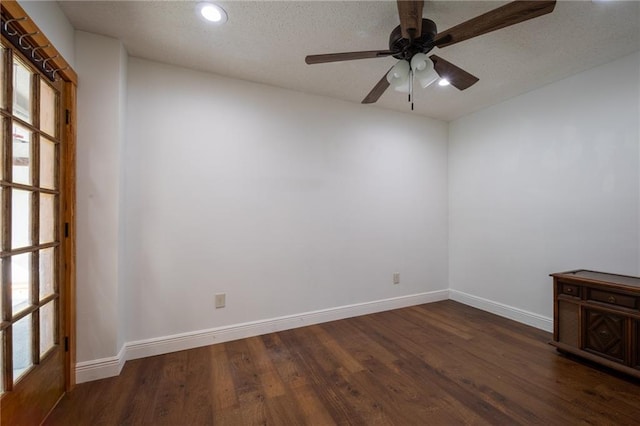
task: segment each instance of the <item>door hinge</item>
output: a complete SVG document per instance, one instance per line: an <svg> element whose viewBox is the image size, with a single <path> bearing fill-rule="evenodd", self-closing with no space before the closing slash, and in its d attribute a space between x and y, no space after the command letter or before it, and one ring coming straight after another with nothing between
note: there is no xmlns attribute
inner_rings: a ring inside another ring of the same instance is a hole
<svg viewBox="0 0 640 426"><path fill-rule="evenodd" d="M65 121L67 125L70 124L70 110L66 109L65 112Z"/></svg>
<svg viewBox="0 0 640 426"><path fill-rule="evenodd" d="M69 236L69 223L67 222L65 222L64 227L64 232L65 238L68 238Z"/></svg>
<svg viewBox="0 0 640 426"><path fill-rule="evenodd" d="M64 341L64 346L65 352L68 352L69 350L69 337L67 336L65 336Z"/></svg>

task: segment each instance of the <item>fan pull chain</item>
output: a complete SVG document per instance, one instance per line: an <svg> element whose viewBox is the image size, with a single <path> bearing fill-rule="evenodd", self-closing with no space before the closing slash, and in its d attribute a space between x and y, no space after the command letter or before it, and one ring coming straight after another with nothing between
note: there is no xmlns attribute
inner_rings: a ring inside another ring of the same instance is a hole
<svg viewBox="0 0 640 426"><path fill-rule="evenodd" d="M415 110L414 109L413 96L413 91L414 81L413 83L414 78L414 74L412 69L410 69L409 84L409 101L411 104L411 111Z"/></svg>

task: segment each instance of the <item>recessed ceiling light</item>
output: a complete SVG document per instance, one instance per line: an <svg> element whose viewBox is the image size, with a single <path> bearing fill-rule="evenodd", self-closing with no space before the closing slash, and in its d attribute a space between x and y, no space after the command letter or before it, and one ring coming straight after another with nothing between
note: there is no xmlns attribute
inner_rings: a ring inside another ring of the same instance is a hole
<svg viewBox="0 0 640 426"><path fill-rule="evenodd" d="M210 22L218 24L222 24L227 21L228 17L226 11L219 6L215 4L204 2L200 2L202 3L198 3L197 8L201 16L206 20Z"/></svg>
<svg viewBox="0 0 640 426"><path fill-rule="evenodd" d="M438 83L440 87L441 86L446 86L450 85L450 83L447 79L443 78L441 79L440 79Z"/></svg>

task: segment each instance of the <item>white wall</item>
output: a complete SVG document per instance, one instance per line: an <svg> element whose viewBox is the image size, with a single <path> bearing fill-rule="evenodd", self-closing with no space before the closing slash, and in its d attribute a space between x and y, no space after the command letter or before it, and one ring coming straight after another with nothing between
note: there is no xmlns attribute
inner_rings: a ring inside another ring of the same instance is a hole
<svg viewBox="0 0 640 426"><path fill-rule="evenodd" d="M640 274L639 176L640 54L632 55L566 79L455 121L450 124L449 174L450 194L450 286L453 290L548 317L552 316L552 288L549 273L578 268L601 270L626 274Z"/></svg>
<svg viewBox="0 0 640 426"><path fill-rule="evenodd" d="M74 30L56 1L42 1L18 0L20 5L51 42L65 60L73 67L75 67L74 36Z"/></svg>
<svg viewBox="0 0 640 426"><path fill-rule="evenodd" d="M326 99L129 58L124 211L126 234L121 246L125 256L129 341L166 335L447 288L447 123ZM214 310L214 293L227 293L227 308ZM401 285L392 285L392 273L401 272Z"/></svg>
<svg viewBox="0 0 640 426"><path fill-rule="evenodd" d="M120 216L122 159L124 90L126 79L126 54L120 41L105 37L79 31L75 33L76 47L76 70L79 76L77 106L77 340L77 358L78 362L116 356L124 341L122 320L122 294L119 285L121 228Z"/></svg>

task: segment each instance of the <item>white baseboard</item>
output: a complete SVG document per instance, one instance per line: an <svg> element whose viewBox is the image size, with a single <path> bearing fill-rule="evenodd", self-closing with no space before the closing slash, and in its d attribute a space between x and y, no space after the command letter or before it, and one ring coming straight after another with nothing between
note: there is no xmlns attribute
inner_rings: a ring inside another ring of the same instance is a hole
<svg viewBox="0 0 640 426"><path fill-rule="evenodd" d="M76 367L76 382L80 383L119 375L125 361L140 358L152 356L245 338L337 320L416 305L449 299L449 289L441 290L343 306L281 317L173 335L125 343L117 356L78 363Z"/></svg>
<svg viewBox="0 0 640 426"><path fill-rule="evenodd" d="M553 332L553 319L537 314L507 305L452 289L449 289L450 299L506 318L550 332Z"/></svg>
<svg viewBox="0 0 640 426"><path fill-rule="evenodd" d="M76 383L81 383L119 375L126 361L125 354L126 345L123 345L117 356L95 360L76 363Z"/></svg>
<svg viewBox="0 0 640 426"><path fill-rule="evenodd" d="M76 367L76 382L81 383L119 375L126 361L146 357L158 355L275 332L384 311L450 299L494 314L550 332L553 330L553 322L550 318L507 305L455 290L448 289L338 307L263 320L232 325L197 331L125 343L117 356L78 363Z"/></svg>

